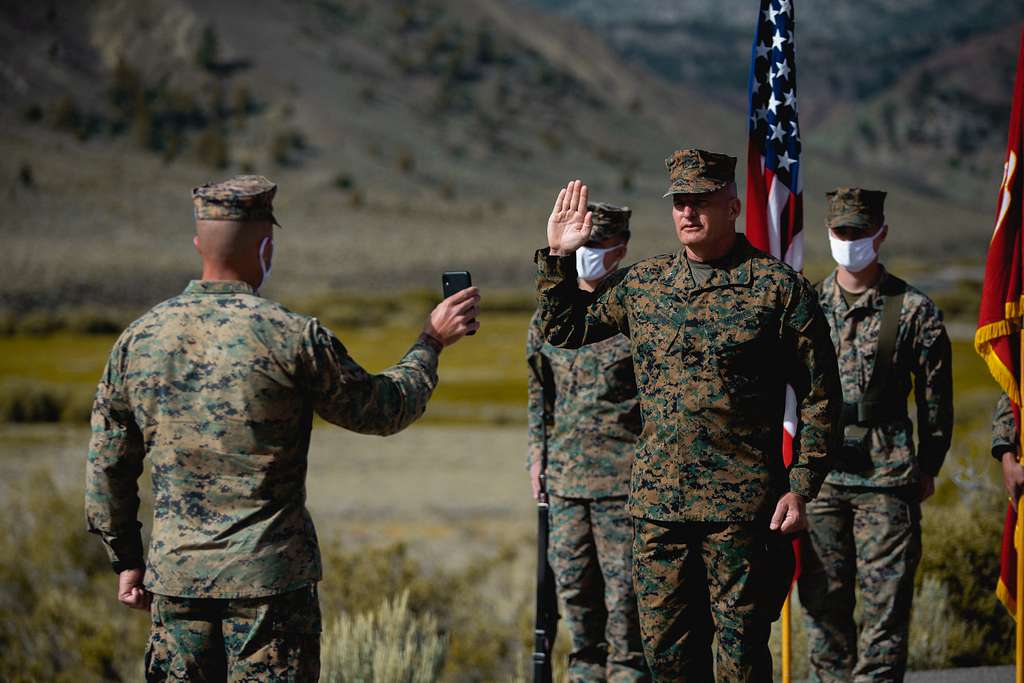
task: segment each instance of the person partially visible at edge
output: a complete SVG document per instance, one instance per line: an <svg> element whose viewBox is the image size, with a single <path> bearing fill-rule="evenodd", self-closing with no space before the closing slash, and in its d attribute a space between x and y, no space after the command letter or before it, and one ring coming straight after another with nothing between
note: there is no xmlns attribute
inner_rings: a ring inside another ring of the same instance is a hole
<svg viewBox="0 0 1024 683"><path fill-rule="evenodd" d="M193 190L196 234L193 242L202 259L202 279L191 281L182 293L154 307L127 328L114 345L96 392L86 473L85 509L89 531L101 536L117 576L117 598L126 606L151 612L152 627L145 658L146 680L206 680L315 681L319 675L320 613L316 586L323 573L314 525L305 506L307 457L313 415L359 433L386 435L400 431L422 415L436 383L440 351L477 327L478 290L462 290L433 309L421 334L401 361L379 374L369 374L352 359L339 339L316 319L295 313L257 294L270 272L273 255L273 199L277 186L261 176L240 176ZM137 480L149 458L153 492L153 524L148 556L141 545Z"/></svg>
<svg viewBox="0 0 1024 683"><path fill-rule="evenodd" d="M1001 465L1004 484L1010 503L1017 509L1019 499L1024 493L1024 467L1019 461L1019 429L1016 422L1011 401L1008 394L1002 393L997 403L992 422L992 455Z"/></svg>
<svg viewBox="0 0 1024 683"><path fill-rule="evenodd" d="M635 524L634 575L645 654L656 681L771 681L770 622L777 617L788 588L794 558L787 535L805 528L805 502L815 496L829 468L839 387L835 355L815 292L804 278L783 263L753 248L734 228L741 207L734 184L735 157L687 148L667 158L674 228L682 247L678 252L643 260L604 279L593 294L578 289L574 252L589 240L592 224L585 185L576 179L560 191L548 222L548 247L537 252L539 306L547 341L557 347L574 348L622 334L629 338L644 423L632 469L629 508ZM783 467L781 430L787 382L795 388L801 417L790 470ZM712 662L712 640L717 634L716 667Z"/></svg>
<svg viewBox="0 0 1024 683"><path fill-rule="evenodd" d="M951 441L953 422L951 347L938 307L924 294L887 271L879 261L879 249L889 233L884 214L885 192L845 187L827 193L826 225L836 268L817 288L837 354L842 385L844 443L817 499L808 507L809 541L801 544L800 600L807 616L810 666L813 681L903 681L907 662L909 627L915 572L921 557L921 502L930 497ZM918 434L916 449L907 404L912 384L915 398ZM855 595L860 593L861 626L854 622Z"/></svg>
<svg viewBox="0 0 1024 683"><path fill-rule="evenodd" d="M630 472L641 422L629 340L621 334L577 350L555 348L544 342L538 312L530 322L527 342L529 402L528 466L534 497L538 498L546 448L545 484L549 502L549 556L571 641L568 676L572 683L650 681L650 674L644 658L632 576L632 520L627 508ZM579 289L590 292L626 257L631 209L602 203L588 206L594 218L590 240L576 251Z"/></svg>

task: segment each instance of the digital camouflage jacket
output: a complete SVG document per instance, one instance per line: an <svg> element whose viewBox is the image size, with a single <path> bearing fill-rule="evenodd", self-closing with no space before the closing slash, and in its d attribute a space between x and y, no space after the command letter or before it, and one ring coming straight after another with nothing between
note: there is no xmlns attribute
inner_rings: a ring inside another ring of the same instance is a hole
<svg viewBox="0 0 1024 683"><path fill-rule="evenodd" d="M437 351L418 341L400 363L377 375L370 375L350 357L341 342L315 319L293 313L257 295L242 282L193 281L182 294L155 307L129 326L115 343L96 393L86 477L86 511L89 530L101 536L116 570L144 565L136 487L146 457L151 465L154 517L145 583L153 593L187 597L240 598L283 593L321 579L321 561L313 523L305 507L307 454L314 411L326 420L357 432L385 435L399 431L421 415L436 383Z"/></svg>
<svg viewBox="0 0 1024 683"><path fill-rule="evenodd" d="M550 407L552 422L547 428L548 452L546 480L548 492L561 497L594 499L628 495L631 467L641 426L640 412L629 340L621 335L578 349L558 349L544 342L539 312L530 321L526 352L532 368L541 368L540 377L531 370L528 383L529 464L541 457L545 435L544 415L546 402Z"/></svg>
<svg viewBox="0 0 1024 683"><path fill-rule="evenodd" d="M633 516L665 521L750 521L770 512L778 498L788 490L813 499L829 469L838 408L839 382L834 352L814 290L804 278L783 263L753 248L743 236L738 236L727 267L715 269L707 280L697 285L684 250L640 261L607 277L593 295L577 289L574 257L552 257L545 248L537 253L539 304L547 340L556 347L573 348L601 341L619 333L629 336L644 423L631 476L630 510ZM786 382L794 385L800 409L800 428L794 440L794 461L787 473L781 452Z"/></svg>
<svg viewBox="0 0 1024 683"><path fill-rule="evenodd" d="M918 446L915 453L912 424L907 414L871 429L869 435L870 468L854 472L834 470L828 476L829 483L851 486L894 487L917 482L921 470L933 476L938 474L951 442L953 418L951 347L939 309L926 295L885 272L877 285L863 293L851 307L847 305L833 272L821 283L819 298L829 325L839 364L843 399L848 402L860 401L868 385L874 367L884 303L883 293L890 278L906 287L892 364L892 378L886 386L886 394L905 404L913 385L917 408Z"/></svg>

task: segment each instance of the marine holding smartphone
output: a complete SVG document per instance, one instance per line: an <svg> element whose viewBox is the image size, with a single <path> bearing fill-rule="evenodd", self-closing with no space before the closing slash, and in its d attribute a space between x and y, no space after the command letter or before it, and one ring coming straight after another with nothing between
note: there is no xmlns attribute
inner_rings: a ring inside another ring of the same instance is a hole
<svg viewBox="0 0 1024 683"><path fill-rule="evenodd" d="M400 431L422 415L436 383L440 351L478 328L479 294L475 288L464 289L440 303L430 314L422 333L399 363L378 374L369 374L349 354L337 337L316 319L293 312L257 294L272 266L275 185L262 176L240 176L193 190L196 233L193 242L202 259L202 275L177 296L159 304L130 325L115 343L96 393L86 475L86 512L90 531L101 537L118 578L118 599L127 606L151 612L152 628L145 660L146 680L277 680L314 681L319 675L320 612L316 586L322 575L316 532L305 504L307 459L313 415L359 433L386 435ZM137 481L147 457L151 463L154 517L148 557L141 543Z"/></svg>

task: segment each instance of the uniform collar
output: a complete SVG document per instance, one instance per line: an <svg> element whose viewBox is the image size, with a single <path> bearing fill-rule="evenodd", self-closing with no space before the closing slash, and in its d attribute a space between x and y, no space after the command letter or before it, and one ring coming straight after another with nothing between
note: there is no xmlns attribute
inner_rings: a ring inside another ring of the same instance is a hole
<svg viewBox="0 0 1024 683"><path fill-rule="evenodd" d="M753 248L744 235L738 233L732 249L721 261L725 264L714 267L709 278L698 286L689 260L684 247L677 252L670 275L671 280L677 293L681 295L693 292L728 286L748 286L752 281L752 263L750 258Z"/></svg>
<svg viewBox="0 0 1024 683"><path fill-rule="evenodd" d="M184 294L228 294L232 293L255 294L253 288L247 283L239 281L192 280L184 290Z"/></svg>
<svg viewBox="0 0 1024 683"><path fill-rule="evenodd" d="M823 284L823 290L829 294L832 309L840 316L845 316L858 309L881 310L884 306L883 294L889 291L892 277L881 263L882 275L874 286L861 293L852 305L847 305L846 300L842 293L837 277L838 269L834 269L832 273L827 277Z"/></svg>

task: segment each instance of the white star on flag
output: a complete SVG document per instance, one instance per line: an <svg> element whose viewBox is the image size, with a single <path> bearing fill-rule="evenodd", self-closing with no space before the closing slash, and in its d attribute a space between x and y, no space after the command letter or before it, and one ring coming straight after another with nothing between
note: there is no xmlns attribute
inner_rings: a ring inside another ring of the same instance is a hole
<svg viewBox="0 0 1024 683"><path fill-rule="evenodd" d="M767 109L771 112L777 114L777 106L783 102L775 98L774 92L771 94L767 104Z"/></svg>
<svg viewBox="0 0 1024 683"><path fill-rule="evenodd" d="M776 70L773 76L773 79L788 78L790 72L790 68L787 63L783 62L779 62L776 66Z"/></svg>
<svg viewBox="0 0 1024 683"><path fill-rule="evenodd" d="M790 0L780 0L780 8L779 13L784 13L789 14L791 11L791 4Z"/></svg>
<svg viewBox="0 0 1024 683"><path fill-rule="evenodd" d="M782 35L781 30L774 35L772 48L777 49L781 51L783 46L787 39Z"/></svg>
<svg viewBox="0 0 1024 683"><path fill-rule="evenodd" d="M797 110L797 105L795 93L792 89L784 93L785 101L785 106L791 107L795 110Z"/></svg>
<svg viewBox="0 0 1024 683"><path fill-rule="evenodd" d="M790 166L798 162L796 159L793 159L788 156L788 150L778 157L778 164L784 167L786 171L790 171Z"/></svg>
<svg viewBox="0 0 1024 683"><path fill-rule="evenodd" d="M781 123L777 123L770 125L772 133L771 134L771 140L784 140L785 132Z"/></svg>
<svg viewBox="0 0 1024 683"><path fill-rule="evenodd" d="M756 48L757 57L760 58L768 59L770 54L771 48L765 44L758 44Z"/></svg>

